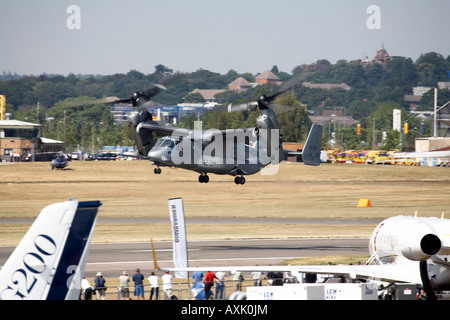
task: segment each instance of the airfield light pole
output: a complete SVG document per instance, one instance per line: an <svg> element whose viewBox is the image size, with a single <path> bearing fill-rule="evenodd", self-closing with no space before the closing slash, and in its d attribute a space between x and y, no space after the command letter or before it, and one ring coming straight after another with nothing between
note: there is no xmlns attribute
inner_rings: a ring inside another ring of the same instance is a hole
<svg viewBox="0 0 450 320"><path fill-rule="evenodd" d="M435 138L437 134L437 88L434 88L434 128L433 137Z"/></svg>
<svg viewBox="0 0 450 320"><path fill-rule="evenodd" d="M376 146L376 139L375 124L375 118L371 119L373 120L372 137L372 150L375 150Z"/></svg>
<svg viewBox="0 0 450 320"><path fill-rule="evenodd" d="M66 110L64 110L64 146L66 143Z"/></svg>

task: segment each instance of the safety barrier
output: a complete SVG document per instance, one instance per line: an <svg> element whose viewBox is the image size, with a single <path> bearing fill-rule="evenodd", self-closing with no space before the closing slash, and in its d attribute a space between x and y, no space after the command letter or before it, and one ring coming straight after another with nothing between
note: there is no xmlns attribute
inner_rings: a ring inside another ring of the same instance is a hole
<svg viewBox="0 0 450 320"><path fill-rule="evenodd" d="M171 297L166 297L163 290L163 285L159 283L158 298L160 300L168 299L185 300L189 300L193 298L190 288L192 287L193 281L189 282L173 282L172 286ZM223 299L227 301L231 297L235 297L239 293L245 292L247 287L255 285L254 280L249 278L241 282L240 281L226 280L225 283L223 293ZM121 286L108 286L106 289L105 300L121 300ZM150 284L144 284L144 300L149 300L151 292L151 288ZM134 296L134 285L129 285L129 292L130 300L135 300L138 298ZM211 299L217 299L216 292L217 283L215 283L211 290L213 294ZM93 294L91 300L98 300L99 294ZM261 285L268 285L267 280L263 280ZM84 300L84 291L81 294L80 300ZM155 300L155 294L152 299Z"/></svg>

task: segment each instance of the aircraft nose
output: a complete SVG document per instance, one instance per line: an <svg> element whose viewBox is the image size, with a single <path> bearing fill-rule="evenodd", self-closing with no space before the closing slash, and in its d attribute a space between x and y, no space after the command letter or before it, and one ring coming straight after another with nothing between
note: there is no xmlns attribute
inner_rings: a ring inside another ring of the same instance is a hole
<svg viewBox="0 0 450 320"><path fill-rule="evenodd" d="M148 154L148 158L153 161L160 161L165 162L170 161L171 157L170 156L170 149L162 148L154 148L150 150Z"/></svg>

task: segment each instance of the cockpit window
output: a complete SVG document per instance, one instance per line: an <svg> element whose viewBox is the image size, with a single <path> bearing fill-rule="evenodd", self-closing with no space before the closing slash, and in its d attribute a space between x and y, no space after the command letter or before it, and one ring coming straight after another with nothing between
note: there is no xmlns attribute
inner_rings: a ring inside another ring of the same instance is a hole
<svg viewBox="0 0 450 320"><path fill-rule="evenodd" d="M175 144L173 140L166 138L160 138L155 145L155 147L163 147L174 148Z"/></svg>

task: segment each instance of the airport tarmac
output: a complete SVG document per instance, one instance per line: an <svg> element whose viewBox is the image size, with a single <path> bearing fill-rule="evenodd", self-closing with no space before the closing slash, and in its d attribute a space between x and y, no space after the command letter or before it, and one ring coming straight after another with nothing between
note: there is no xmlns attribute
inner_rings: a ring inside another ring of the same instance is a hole
<svg viewBox="0 0 450 320"><path fill-rule="evenodd" d="M189 267L202 266L276 265L285 260L296 258L312 256L343 255L367 255L369 238L317 238L313 239L305 238L293 239L253 239L188 241L188 249ZM115 277L124 270L131 272L138 268L149 273L154 267L150 242L123 242L121 243L92 243L86 267L86 277L94 277L98 271L102 271L105 276ZM299 224L306 225L310 224L339 225L377 225L382 219L328 219L318 218L314 219L298 218L228 218L214 217L202 218L186 218L187 223L202 224L225 224L229 225L238 224L266 224L269 229L271 224ZM170 218L122 217L99 217L96 224L121 223L170 223ZM155 241L154 244L159 267L173 267L172 248L172 241ZM2 246L0 250L0 267L4 264L14 249L14 246ZM17 223L33 223L34 218L0 218L0 223L12 224Z"/></svg>
<svg viewBox="0 0 450 320"><path fill-rule="evenodd" d="M337 218L260 218L234 217L186 217L186 223L201 224L225 224L229 225L238 224L291 224L308 225L308 224L321 225L376 225L384 219L374 219L370 218L358 219L345 218L341 219ZM97 224L108 223L135 223L139 224L152 223L170 223L170 218L166 217L98 217ZM0 217L0 224L32 224L36 218L24 217Z"/></svg>
<svg viewBox="0 0 450 320"><path fill-rule="evenodd" d="M288 259L312 256L343 255L367 255L369 239L359 238L318 238L316 239L262 239L238 240L192 241L188 241L188 251L189 267L204 266L277 265ZM85 275L93 278L98 271L102 272L105 277L117 277L124 269L132 274L136 268L140 268L143 273L147 274L154 269L151 246L147 241L137 243L96 243L91 245ZM159 267L173 267L172 252L172 241L157 241L154 245ZM0 247L0 265L4 264L14 249L14 246Z"/></svg>

